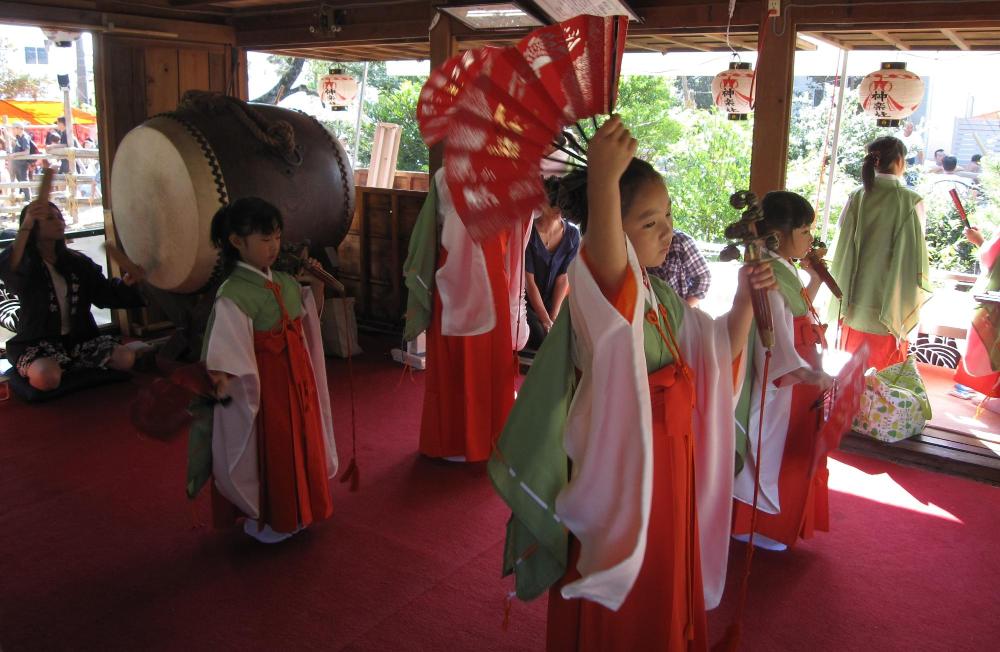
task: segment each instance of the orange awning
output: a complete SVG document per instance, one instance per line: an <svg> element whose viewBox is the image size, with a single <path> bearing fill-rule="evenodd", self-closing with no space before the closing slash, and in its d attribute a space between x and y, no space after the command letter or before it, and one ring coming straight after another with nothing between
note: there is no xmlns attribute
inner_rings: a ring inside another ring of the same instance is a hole
<svg viewBox="0 0 1000 652"><path fill-rule="evenodd" d="M64 115L64 107L62 102L50 101L0 100L0 116L8 115L10 120L23 120L36 125L52 125L58 117ZM72 108L73 122L78 125L91 125L96 123L96 115L77 108Z"/></svg>

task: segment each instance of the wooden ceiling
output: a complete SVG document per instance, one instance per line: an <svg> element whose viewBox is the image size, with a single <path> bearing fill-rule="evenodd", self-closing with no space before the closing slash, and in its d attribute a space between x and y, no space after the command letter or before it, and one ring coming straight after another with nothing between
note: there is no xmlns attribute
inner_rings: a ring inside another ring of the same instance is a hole
<svg viewBox="0 0 1000 652"><path fill-rule="evenodd" d="M369 61L429 58L429 44L425 42L360 45L334 45L328 46L270 49L266 51L276 54L337 61ZM726 52L731 49L726 43L725 33L696 33L692 34L654 35L637 35L629 36L626 47L627 52L645 53L652 52L664 54L671 52ZM458 44L460 51L490 45L509 45L520 39L519 35L487 39L459 39ZM736 51L757 51L757 33L730 34L730 43ZM816 50L816 45L799 37L797 45L798 50Z"/></svg>
<svg viewBox="0 0 1000 652"><path fill-rule="evenodd" d="M108 22L110 14L192 21L233 27L237 44L250 49L288 55L340 61L410 59L429 59L428 33L434 5L447 3L428 0L14 0L0 0L0 20L9 13L4 7L35 6L34 10L20 10L22 16L89 15L92 20ZM782 0L783 11L794 13L801 34L849 50L1000 50L1000 0L959 0L911 3L887 0L845 0L836 4L825 0ZM626 49L631 52L727 52L725 30L729 0L627 0L644 21L631 26ZM729 42L736 51L756 51L763 0L737 0ZM509 44L521 38L525 32L485 32L457 26L452 30L460 50L488 44ZM796 45L799 50L816 49L812 42L799 37ZM532 0L518 0L529 8Z"/></svg>
<svg viewBox="0 0 1000 652"><path fill-rule="evenodd" d="M942 50L985 51L1000 50L1000 28L955 27L936 29L900 29L896 28L864 30L824 30L805 32L816 39L847 50Z"/></svg>

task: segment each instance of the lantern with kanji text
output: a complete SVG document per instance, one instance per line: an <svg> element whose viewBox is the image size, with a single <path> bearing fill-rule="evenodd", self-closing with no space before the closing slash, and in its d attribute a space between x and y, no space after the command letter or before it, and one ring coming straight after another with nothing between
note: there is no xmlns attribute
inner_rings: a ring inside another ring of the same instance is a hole
<svg viewBox="0 0 1000 652"><path fill-rule="evenodd" d="M917 110L924 96L924 82L919 76L905 69L906 64L901 62L883 62L880 69L867 75L858 87L859 99L865 112L876 117L878 127L898 127L901 119L911 115Z"/></svg>
<svg viewBox="0 0 1000 652"><path fill-rule="evenodd" d="M341 69L330 69L329 74L322 76L319 82L319 91L321 102L332 110L337 111L345 111L358 94L358 84L356 80Z"/></svg>
<svg viewBox="0 0 1000 652"><path fill-rule="evenodd" d="M729 68L715 76L712 83L712 94L715 104L727 114L729 120L746 120L748 115L753 109L753 96L754 74L749 63L739 62L730 62Z"/></svg>

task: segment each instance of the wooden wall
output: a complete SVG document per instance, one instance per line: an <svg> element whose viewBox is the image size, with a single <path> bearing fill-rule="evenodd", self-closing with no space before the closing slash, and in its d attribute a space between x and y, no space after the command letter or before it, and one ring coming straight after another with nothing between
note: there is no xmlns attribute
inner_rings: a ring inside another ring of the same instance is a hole
<svg viewBox="0 0 1000 652"><path fill-rule="evenodd" d="M130 130L152 116L175 109L181 97L187 90L212 90L245 97L245 58L229 44L178 42L99 35L96 40L95 55L101 63L94 62L98 78L98 114L101 126L102 171L105 176L106 208L113 202L107 177L118 144Z"/></svg>

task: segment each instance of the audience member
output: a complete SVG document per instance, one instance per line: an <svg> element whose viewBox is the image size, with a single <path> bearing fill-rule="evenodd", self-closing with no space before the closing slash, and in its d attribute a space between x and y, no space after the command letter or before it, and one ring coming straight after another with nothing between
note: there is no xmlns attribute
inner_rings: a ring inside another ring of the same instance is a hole
<svg viewBox="0 0 1000 652"><path fill-rule="evenodd" d="M38 153L38 150L31 138L24 130L24 123L15 123L12 132L13 136L12 141L11 153L25 156ZM26 158L11 158L11 172L16 182L28 182L28 170L35 162ZM20 189L25 201L31 201L31 192L28 186Z"/></svg>
<svg viewBox="0 0 1000 652"><path fill-rule="evenodd" d="M674 229L666 259L660 266L647 269L647 272L665 281L683 299L694 308L706 295L711 281L711 275L707 260L700 252L694 239L686 233Z"/></svg>
<svg viewBox="0 0 1000 652"><path fill-rule="evenodd" d="M534 221L525 255L526 292L528 301L527 316L529 330L528 349L537 349L552 326L568 294L569 288L567 273L569 265L578 252L580 241L579 228L563 219L557 206L558 181L554 176L545 182L550 204Z"/></svg>
<svg viewBox="0 0 1000 652"><path fill-rule="evenodd" d="M61 211L53 204L36 201L24 207L20 216L20 225L15 242L0 252L0 277L5 285L20 301L18 333L6 343L7 358L19 374L36 389L46 391L58 388L64 372L78 369L97 368L130 369L134 361L134 352L120 344L111 336L101 334L91 313L91 305L109 308L142 307L143 300L133 285L142 279L127 275L122 279L107 279L98 265L85 255L67 248L65 240L65 223Z"/></svg>

